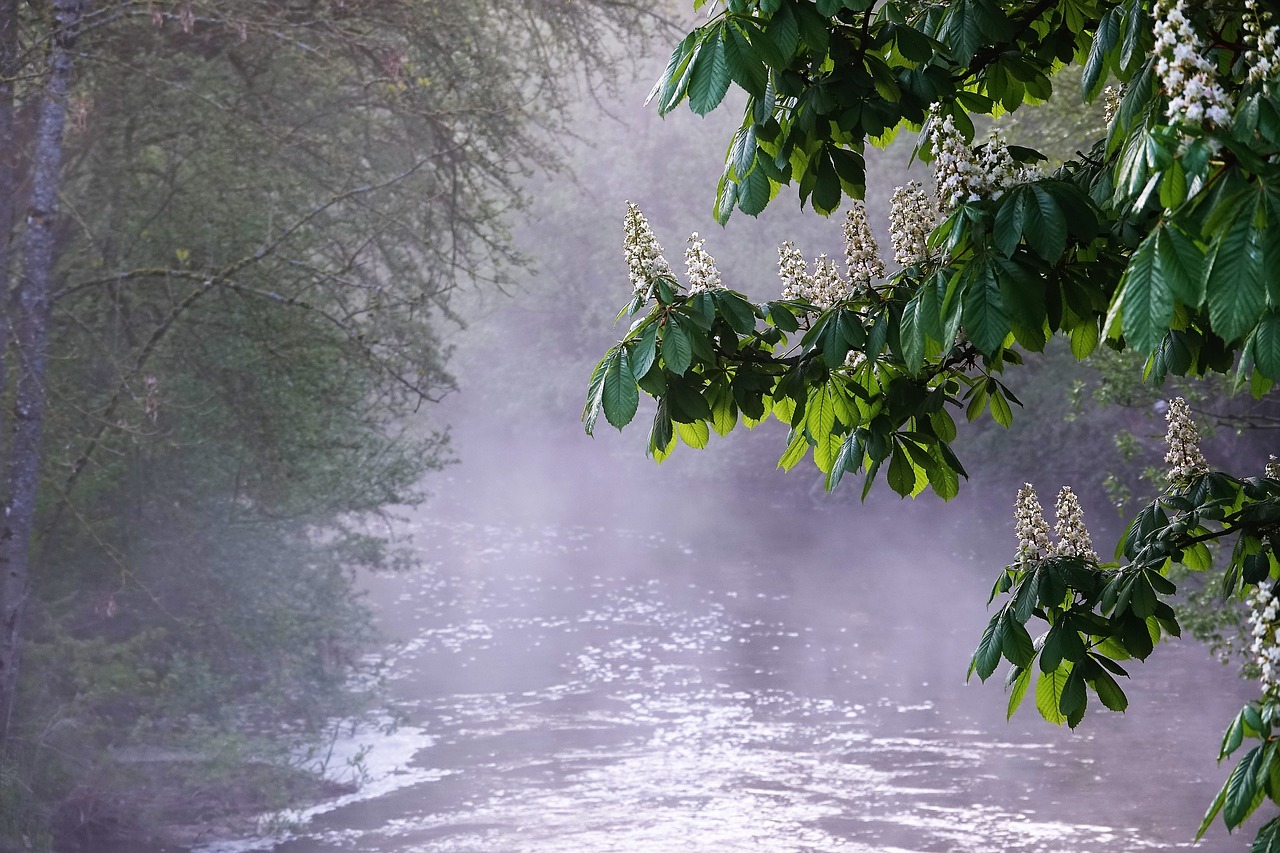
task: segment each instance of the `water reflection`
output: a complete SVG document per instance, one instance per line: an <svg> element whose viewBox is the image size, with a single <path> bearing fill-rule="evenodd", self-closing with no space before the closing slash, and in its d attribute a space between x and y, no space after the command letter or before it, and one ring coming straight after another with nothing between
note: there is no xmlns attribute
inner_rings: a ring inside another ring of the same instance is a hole
<svg viewBox="0 0 1280 853"><path fill-rule="evenodd" d="M674 851L1126 851L1186 847L1220 777L1210 754L1213 736L1248 690L1194 649L1169 649L1138 670L1130 713L1089 719L1080 733L1059 731L1026 715L1005 723L999 685L963 685L968 656L984 622L985 578L1007 547L979 567L955 555L958 522L939 507L928 508L910 551L888 546L885 527L915 524L910 503L825 512L743 507L721 522L682 525L678 509L666 535L650 525L600 524L630 500L603 488L567 522L530 508L515 509L467 478L487 476L480 465L456 477L457 494L476 494L477 504L456 501L413 519L405 529L427 564L422 572L369 579L370 593L397 642L390 673L408 716L393 740L372 741L369 789L312 815L277 851L415 851L639 853ZM723 482L706 495L698 480L678 479L691 506L728 499L734 490ZM262 839L208 850L271 848Z"/></svg>

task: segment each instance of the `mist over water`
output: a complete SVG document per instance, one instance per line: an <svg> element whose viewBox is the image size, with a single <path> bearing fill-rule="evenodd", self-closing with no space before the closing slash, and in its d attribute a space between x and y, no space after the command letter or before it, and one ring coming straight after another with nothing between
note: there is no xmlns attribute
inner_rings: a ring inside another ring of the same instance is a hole
<svg viewBox="0 0 1280 853"><path fill-rule="evenodd" d="M427 481L432 498L396 523L396 532L423 560L420 570L365 579L386 637L390 689L405 718L393 735L364 730L338 744L334 766L361 750L368 782L360 792L304 813L286 839L254 838L209 845L205 850L522 853L665 853L669 851L1131 851L1189 847L1201 814L1223 778L1211 751L1217 734L1253 690L1192 642L1170 642L1146 664L1133 664L1126 715L1094 710L1076 733L1041 722L1029 700L1010 723L999 681L964 684L967 663L988 616L986 598L997 569L1013 555L1011 499L989 508L962 497L952 505L877 494L861 505L851 480L844 495L826 497L807 462L789 476L773 471L781 437L767 426L696 452L683 447L660 469L644 458L646 411L623 436L604 425L595 441L584 436L577 419L591 364L609 342L608 321L627 293L620 252L622 197L606 167L620 158L616 139L653 133L649 118L635 130L601 125L611 143L581 156L590 210L534 209L535 236L573 227L566 246L530 245L582 261L571 278L544 260L542 277L466 332L456 359L464 391L447 403L460 463ZM764 225L714 230L708 218L682 226L709 232L712 253L757 252ZM701 165L668 150L673 174L656 173L645 194L675 193L685 167L715 180L719 147L712 143ZM680 233L659 233L674 267L683 253ZM1237 849L1217 827L1198 850ZM830 222L831 244L809 252L838 250L838 223ZM773 280L770 266L755 277L755 290Z"/></svg>

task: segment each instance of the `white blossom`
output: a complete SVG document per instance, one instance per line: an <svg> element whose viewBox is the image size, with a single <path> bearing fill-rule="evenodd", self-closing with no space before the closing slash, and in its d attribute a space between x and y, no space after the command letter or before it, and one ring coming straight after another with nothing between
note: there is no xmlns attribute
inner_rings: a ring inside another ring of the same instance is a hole
<svg viewBox="0 0 1280 853"><path fill-rule="evenodd" d="M1155 42L1154 52L1156 73L1169 100L1167 115L1172 123L1209 124L1224 128L1231 123L1232 102L1217 80L1214 65L1205 55L1205 49L1186 13L1186 0L1160 0L1153 9Z"/></svg>
<svg viewBox="0 0 1280 853"><path fill-rule="evenodd" d="M885 266L879 255L879 248L870 227L864 202L855 200L847 213L843 229L847 275L854 286L868 286L870 282L885 277Z"/></svg>
<svg viewBox="0 0 1280 853"><path fill-rule="evenodd" d="M1170 402L1166 417L1168 425L1166 439L1169 448L1166 454L1165 461L1170 464L1169 478L1175 481L1184 479L1208 472L1209 468L1206 460L1199 448L1200 434L1194 422L1189 406L1183 398L1178 397Z"/></svg>
<svg viewBox="0 0 1280 853"><path fill-rule="evenodd" d="M781 298L788 300L808 299L813 288L813 277L809 274L807 262L791 241L786 241L779 248L778 274L782 284Z"/></svg>
<svg viewBox="0 0 1280 853"><path fill-rule="evenodd" d="M705 290L722 289L721 277L714 258L704 250L705 240L695 232L690 235L685 254L686 268L690 294Z"/></svg>
<svg viewBox="0 0 1280 853"><path fill-rule="evenodd" d="M1280 480L1280 462L1275 455L1270 455L1268 463L1266 464L1264 474L1266 478Z"/></svg>
<svg viewBox="0 0 1280 853"><path fill-rule="evenodd" d="M1277 618L1280 614L1280 603L1274 595L1266 581L1256 587L1249 600L1251 606L1248 621L1249 634L1252 638L1250 650L1260 670L1263 696L1280 697L1280 639L1277 635Z"/></svg>
<svg viewBox="0 0 1280 853"><path fill-rule="evenodd" d="M636 205L627 200L627 212L624 219L624 253L628 266L631 286L636 293L641 294L647 293L653 280L660 276L672 276L671 269L645 217Z"/></svg>
<svg viewBox="0 0 1280 853"><path fill-rule="evenodd" d="M934 104L929 134L934 156L935 189L942 210L951 210L961 203L988 198L996 198L1012 187L1041 177L1038 169L1021 165L1014 160L1002 138L993 131L987 143L975 149L969 146L949 115L938 117L939 106Z"/></svg>
<svg viewBox="0 0 1280 853"><path fill-rule="evenodd" d="M1032 484L1024 483L1017 495L1015 505L1015 534L1018 540L1018 548L1015 562L1019 564L1038 560L1050 555L1053 551L1049 537L1049 530L1043 514L1043 510Z"/></svg>
<svg viewBox="0 0 1280 853"><path fill-rule="evenodd" d="M896 188L890 202L890 237L896 262L905 268L927 257L928 251L927 241L937 222L937 206L925 192L918 181L910 181L907 185Z"/></svg>
<svg viewBox="0 0 1280 853"><path fill-rule="evenodd" d="M1107 86L1103 91L1104 119L1108 127L1118 115L1124 93L1124 87L1121 85L1117 87Z"/></svg>
<svg viewBox="0 0 1280 853"><path fill-rule="evenodd" d="M1083 522L1083 510L1076 495L1069 486L1063 486L1059 492L1055 506L1055 523L1054 532L1058 540L1053 551L1060 555L1081 557L1097 563L1099 557L1093 549L1091 538Z"/></svg>
<svg viewBox="0 0 1280 853"><path fill-rule="evenodd" d="M843 299L849 295L849 286L847 281L841 278L837 270L835 261L822 254L815 261L815 267L812 279L812 292L810 300L814 305L824 310Z"/></svg>
<svg viewBox="0 0 1280 853"><path fill-rule="evenodd" d="M1245 66L1249 69L1247 78L1250 83L1269 83L1273 71L1280 69L1280 27L1273 25L1267 26L1272 18L1269 11L1259 7L1257 0L1245 0L1245 13L1243 19L1244 41L1247 47L1244 56Z"/></svg>
<svg viewBox="0 0 1280 853"><path fill-rule="evenodd" d="M782 298L790 300L806 300L819 310L825 310L850 294L849 282L841 277L836 267L836 263L824 254L814 261L814 270L811 274L803 257L791 241L786 241L779 249L779 276L782 283Z"/></svg>

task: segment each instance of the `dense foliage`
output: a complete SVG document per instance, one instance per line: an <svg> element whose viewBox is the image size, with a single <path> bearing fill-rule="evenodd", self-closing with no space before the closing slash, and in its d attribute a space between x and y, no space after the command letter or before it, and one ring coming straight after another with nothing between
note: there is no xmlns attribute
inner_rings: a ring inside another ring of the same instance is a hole
<svg viewBox="0 0 1280 853"><path fill-rule="evenodd" d="M966 470L953 449L959 416L1010 425L1018 403L1003 377L1060 333L1080 360L1104 346L1141 354L1146 379L1234 371L1235 385L1262 397L1280 375L1280 242L1275 239L1280 122L1278 33L1265 6L1255 2L1196 6L1166 0L912 3L859 0L697 0L709 15L676 48L651 97L663 113L685 102L698 114L715 110L733 84L746 91L743 122L730 143L715 208L717 218L759 213L787 183L819 213L831 213L849 197L844 265L820 257L812 269L789 242L779 250L780 298L757 304L725 286L702 240L691 238L686 255L687 287L679 283L640 209L629 206L624 229L632 295L620 315L635 318L623 340L603 357L592 376L584 417L589 433L601 415L619 429L636 417L641 390L657 400L648 451L661 461L680 439L692 447L773 415L791 430L779 465L789 469L809 454L834 489L846 474L864 474L864 492L881 473L898 494L956 496ZM1124 710L1122 659L1148 656L1162 636L1179 633L1171 572L1206 568L1209 542L1231 543L1220 595L1255 602L1253 651L1264 674L1263 698L1235 720L1221 749L1225 759L1249 736L1263 741L1234 768L1202 831L1218 813L1234 829L1268 798L1280 804L1280 760L1271 737L1280 701L1270 670L1275 636L1280 474L1274 466L1238 476L1212 470L1198 450L1198 432L1180 400L1170 406L1168 487L1132 520L1111 562L1095 554L1069 489L1058 498L1058 541L1051 541L1033 489L1019 496L1019 556L1001 572L993 597L1007 595L980 642L971 671L987 679L1003 657L1010 661L1011 712L1035 680L1036 706L1050 722L1080 723L1092 692L1107 709ZM992 136L975 140L975 117L994 117L1046 99L1106 99L1106 130L1060 166L1049 168L1040 152ZM932 193L915 183L899 189L888 212L896 269L885 268L863 205L866 145L884 145L902 130L918 131L917 154L934 168ZM1254 850L1280 846L1280 818L1261 826ZM1060 72L1073 66L1078 86L1054 88ZM1038 640L1025 626L1033 617L1048 624Z"/></svg>
<svg viewBox="0 0 1280 853"><path fill-rule="evenodd" d="M214 817L272 761L353 711L362 700L351 689L370 626L354 583L357 568L395 566L399 555L368 521L385 506L419 501L421 476L448 461L447 435L405 418L452 389L442 329L458 322L452 296L461 285L503 285L522 262L507 234L524 174L556 164L555 136L576 87L598 85L622 43L653 15L647 4L407 0L403 2L287 4L250 0L141 4L66 0L36 5L4 1L0 8L0 279L1 500L0 570L0 848L98 839L157 818L182 822ZM285 733L268 754L256 738ZM293 791L279 775L262 790Z"/></svg>

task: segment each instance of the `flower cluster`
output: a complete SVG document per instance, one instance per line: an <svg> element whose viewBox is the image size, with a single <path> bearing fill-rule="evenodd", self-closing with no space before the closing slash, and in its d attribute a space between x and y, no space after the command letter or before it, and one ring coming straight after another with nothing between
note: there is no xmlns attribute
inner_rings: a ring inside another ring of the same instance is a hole
<svg viewBox="0 0 1280 853"><path fill-rule="evenodd" d="M1059 555L1081 557L1097 563L1099 557L1093 549L1091 538L1083 521L1083 510L1076 495L1069 486L1063 486L1059 492L1055 506L1055 523L1054 532L1059 541L1054 550Z"/></svg>
<svg viewBox="0 0 1280 853"><path fill-rule="evenodd" d="M778 249L779 257L778 273L782 284L782 298L790 300L802 299L807 301L820 310L824 310L849 295L849 283L840 276L835 263L824 254L815 260L815 268L811 275L803 257L791 241L787 241Z"/></svg>
<svg viewBox="0 0 1280 853"><path fill-rule="evenodd" d="M1025 482L1018 492L1015 504L1015 534L1018 540L1016 563L1033 562L1051 554L1053 549L1049 537L1049 531L1038 497L1032 484Z"/></svg>
<svg viewBox="0 0 1280 853"><path fill-rule="evenodd" d="M1153 9L1155 40L1156 73L1169 100L1167 116L1174 123L1209 123L1224 128L1231 123L1231 100L1216 79L1213 64L1205 57L1203 45L1187 15L1185 0L1175 0L1171 6L1168 0L1160 0Z"/></svg>
<svg viewBox="0 0 1280 853"><path fill-rule="evenodd" d="M1280 613L1280 604L1268 584L1264 583L1257 586L1250 598L1251 610L1248 620L1252 641L1250 649L1260 669L1264 696L1274 696L1280 694L1280 639L1277 635L1279 626L1277 618Z"/></svg>
<svg viewBox="0 0 1280 853"><path fill-rule="evenodd" d="M1270 455L1269 460L1265 467L1264 476L1267 478L1280 480L1280 462L1275 455Z"/></svg>
<svg viewBox="0 0 1280 853"><path fill-rule="evenodd" d="M1108 85L1103 91L1104 117L1105 123L1109 126L1113 121L1119 112L1124 93L1124 89L1123 85L1116 87Z"/></svg>
<svg viewBox="0 0 1280 853"><path fill-rule="evenodd" d="M652 231L647 220L636 205L627 200L627 212L624 219L624 253L628 266L631 286L636 293L641 294L647 293L654 278L672 275L670 267L662 253L662 249Z"/></svg>
<svg viewBox="0 0 1280 853"><path fill-rule="evenodd" d="M1245 0L1245 11L1243 23L1245 45L1248 46L1244 56L1245 64L1248 68L1248 82L1253 83L1267 82L1273 70L1280 68L1280 47L1277 43L1280 38L1280 27L1273 25L1267 26L1271 17L1269 11L1259 8L1256 0Z"/></svg>
<svg viewBox="0 0 1280 853"><path fill-rule="evenodd" d="M1017 164L1004 141L994 132L986 144L975 149L969 146L949 115L938 117L935 104L933 122L929 135L934 155L934 175L937 195L944 210L949 210L966 201L976 201L983 198L997 198L1010 187L1038 178L1038 170Z"/></svg>
<svg viewBox="0 0 1280 853"><path fill-rule="evenodd" d="M1170 480L1177 481L1208 472L1209 468L1206 460L1199 448L1200 435L1192 417L1190 407L1183 398L1179 397L1171 401L1166 415L1167 427L1166 441L1169 447L1164 460L1172 466L1169 475Z"/></svg>
<svg viewBox="0 0 1280 853"><path fill-rule="evenodd" d="M917 181L910 181L907 185L898 187L891 198L890 209L890 236L896 262L905 268L925 258L928 253L927 240L936 224L937 216L937 207Z"/></svg>
<svg viewBox="0 0 1280 853"><path fill-rule="evenodd" d="M885 272L885 266L879 256L879 248L869 225L865 203L855 200L847 213L843 229L846 265L849 279L855 285L868 286L872 280L883 278Z"/></svg>
<svg viewBox="0 0 1280 853"><path fill-rule="evenodd" d="M788 300L807 299L813 288L813 278L808 271L807 262L791 241L786 241L778 249L778 274L782 284L781 298Z"/></svg>
<svg viewBox="0 0 1280 853"><path fill-rule="evenodd" d="M1055 556L1067 556L1080 557L1096 563L1098 558L1083 520L1083 512L1078 499L1070 487L1064 486L1059 492L1055 506L1055 520L1054 533L1059 541L1055 544L1051 542L1043 511L1034 487L1026 482L1018 492L1015 504L1015 531L1018 541L1016 563L1021 564Z"/></svg>
<svg viewBox="0 0 1280 853"><path fill-rule="evenodd" d="M695 232L690 236L685 254L686 268L690 294L705 290L722 289L721 277L714 258L704 250L705 240Z"/></svg>

